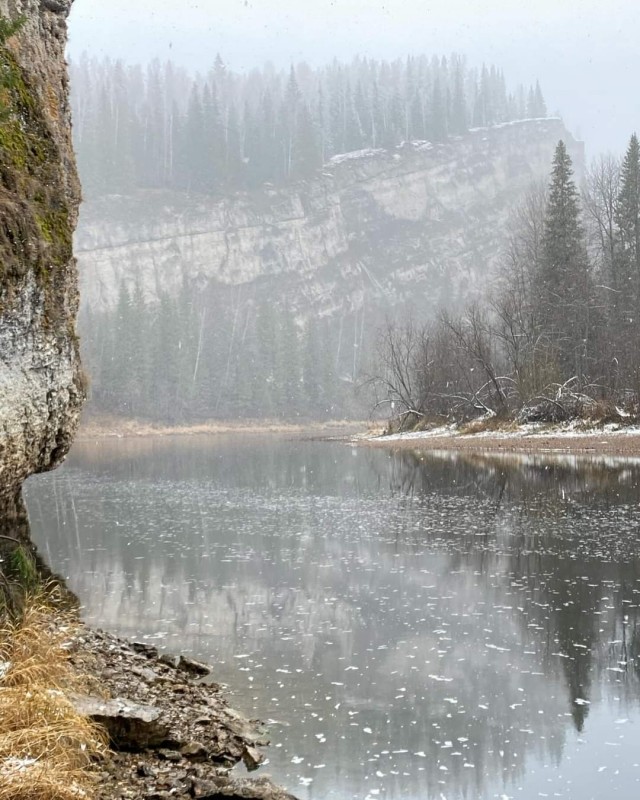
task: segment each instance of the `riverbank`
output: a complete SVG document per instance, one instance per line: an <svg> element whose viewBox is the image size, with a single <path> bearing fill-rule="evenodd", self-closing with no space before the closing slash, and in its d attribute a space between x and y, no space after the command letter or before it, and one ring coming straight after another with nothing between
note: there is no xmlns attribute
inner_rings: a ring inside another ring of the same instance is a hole
<svg viewBox="0 0 640 800"><path fill-rule="evenodd" d="M267 776L250 779L245 771L257 769L265 758L260 748L268 744L268 738L257 722L248 720L229 706L222 687L209 679L210 668L186 657L160 654L155 647L142 643L130 643L110 634L81 626L74 638L72 661L81 673L88 675L100 692L79 701L79 708L106 729L111 741L112 753L98 768L97 800L164 800L169 798L211 800L223 797L252 800L295 800L292 796L273 784ZM232 768L243 763L245 776Z"/></svg>
<svg viewBox="0 0 640 800"><path fill-rule="evenodd" d="M588 427L581 423L572 422L558 425L534 425L510 426L504 429L474 430L472 425L462 429L454 425L435 427L425 431L384 435L379 431L372 431L349 438L352 443L373 447L392 447L396 449L429 450L451 450L481 452L528 453L550 453L584 455L610 455L624 457L640 457L640 427L615 424Z"/></svg>
<svg viewBox="0 0 640 800"><path fill-rule="evenodd" d="M278 434L296 436L306 436L328 438L347 435L362 429L366 423L343 420L320 422L311 422L289 423L278 420L263 420L213 421L190 425L167 425L120 417L103 415L83 418L75 441L84 441L113 438L128 438L170 436L225 435L231 434L250 435Z"/></svg>
<svg viewBox="0 0 640 800"><path fill-rule="evenodd" d="M385 435L382 428L365 430L367 423L344 420L291 423L275 420L212 421L195 425L165 425L112 416L92 416L82 422L76 438L78 442L112 439L127 439L184 436L225 436L280 435L295 438L315 438L325 440L334 440L374 447L393 447L397 449L481 451L525 453L601 454L628 457L640 456L640 426L627 426L617 423L602 425L590 425L581 421L553 425L549 424L506 425L502 427L487 427L485 421L460 427L455 425L439 426L422 431Z"/></svg>
<svg viewBox="0 0 640 800"><path fill-rule="evenodd" d="M211 668L184 656L161 654L150 644L124 641L113 635L81 625L74 610L56 588L33 595L27 595L25 604L0 619L0 797L4 800L74 800L79 797L88 800L218 800L223 797L245 800L296 800L265 776L251 780L245 772L256 770L265 760L262 749L269 742L258 721L250 721L229 706L222 687L209 679Z"/></svg>

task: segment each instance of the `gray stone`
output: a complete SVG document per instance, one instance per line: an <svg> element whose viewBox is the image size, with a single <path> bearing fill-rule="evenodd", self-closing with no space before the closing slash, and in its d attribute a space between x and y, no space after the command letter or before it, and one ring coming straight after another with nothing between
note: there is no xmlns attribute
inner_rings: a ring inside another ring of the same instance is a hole
<svg viewBox="0 0 640 800"><path fill-rule="evenodd" d="M105 728L114 749L137 752L162 746L167 741L169 734L169 726L162 721L160 710L152 706L138 704L122 698L107 700L95 697L84 697L75 699L74 704L77 711Z"/></svg>
<svg viewBox="0 0 640 800"><path fill-rule="evenodd" d="M264 755L255 748L251 746L245 747L242 757L244 764L249 771L256 771L264 761Z"/></svg>
<svg viewBox="0 0 640 800"><path fill-rule="evenodd" d="M195 741L194 742L190 742L182 747L180 751L181 755L193 763L201 763L207 761L208 757L208 752L202 743Z"/></svg>
<svg viewBox="0 0 640 800"><path fill-rule="evenodd" d="M134 651L140 654L145 655L149 658L157 658L158 654L158 651L156 647L140 642L132 642L131 645Z"/></svg>
<svg viewBox="0 0 640 800"><path fill-rule="evenodd" d="M150 668L146 668L132 667L130 671L133 674L143 679L147 683L152 684L156 682L160 679L157 673Z"/></svg>
<svg viewBox="0 0 640 800"><path fill-rule="evenodd" d="M203 677L208 676L211 672L211 668L207 665L203 663L187 657L181 654L178 661L177 668L182 671L195 676Z"/></svg>
<svg viewBox="0 0 640 800"><path fill-rule="evenodd" d="M4 241L2 256L2 301L0 313L0 505L13 504L23 481L31 474L52 469L64 460L75 434L85 393L75 321L78 300L77 271L69 244L76 222L80 193L72 147L67 74L64 54L66 42L64 18L45 9L39 0L1 1L0 14L10 19L25 18L19 34L12 39L11 55L18 61L29 97L25 104L35 110L22 118L25 136L34 138L30 146L33 162L23 164L24 173L4 176L1 202L4 231L12 230L14 222L26 236ZM43 216L56 213L55 237L45 236L42 226ZM52 154L44 166L38 160L42 152Z"/></svg>
<svg viewBox="0 0 640 800"><path fill-rule="evenodd" d="M236 777L221 776L212 780L193 780L191 790L191 796L197 800L296 800L296 798L275 785L267 775L256 779L251 779Z"/></svg>

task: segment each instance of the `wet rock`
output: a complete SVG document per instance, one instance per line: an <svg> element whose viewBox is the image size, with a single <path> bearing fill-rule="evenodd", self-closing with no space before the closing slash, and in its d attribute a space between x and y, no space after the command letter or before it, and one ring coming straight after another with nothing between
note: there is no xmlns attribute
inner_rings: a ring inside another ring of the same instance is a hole
<svg viewBox="0 0 640 800"><path fill-rule="evenodd" d="M158 654L157 648L148 644L139 642L133 642L131 646L135 652L140 654L145 655L149 658L157 658Z"/></svg>
<svg viewBox="0 0 640 800"><path fill-rule="evenodd" d="M208 676L211 672L210 667L205 664L181 655L179 658L177 666L178 669L191 675L202 677Z"/></svg>
<svg viewBox="0 0 640 800"><path fill-rule="evenodd" d="M244 751L242 756L244 764L249 771L253 771L257 770L265 758L255 747L247 746Z"/></svg>
<svg viewBox="0 0 640 800"><path fill-rule="evenodd" d="M233 778L221 776L211 781L194 780L191 789L191 796L199 800L296 800L293 796L278 787L266 776L255 779Z"/></svg>
<svg viewBox="0 0 640 800"><path fill-rule="evenodd" d="M161 746L166 740L169 734L169 726L161 720L161 711L153 706L143 705L121 698L106 701L95 697L84 697L75 699L74 706L78 712L104 727L114 748L134 752Z"/></svg>

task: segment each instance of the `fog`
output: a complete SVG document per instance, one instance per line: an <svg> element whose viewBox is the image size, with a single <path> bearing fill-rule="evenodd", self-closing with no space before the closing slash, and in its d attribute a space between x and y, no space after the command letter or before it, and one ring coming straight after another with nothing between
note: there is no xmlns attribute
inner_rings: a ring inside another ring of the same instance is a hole
<svg viewBox="0 0 640 800"><path fill-rule="evenodd" d="M604 150L623 151L630 131L639 127L636 77L640 72L640 52L637 47L638 13L634 0L616 0L606 4L589 0L540 0L534 4L510 0L438 0L429 3L418 0L388 0L384 3L365 0L316 0L304 4L290 0L234 0L225 4L209 0L176 4L167 0L112 1L76 0L70 20L70 55L77 58L83 51L136 61L167 57L192 69L208 70L217 51L234 70L247 70L271 60L278 67L304 60L318 66L334 58L349 59L355 55L391 59L409 54L463 52L473 64L496 63L504 69L510 81L528 84L540 79L551 113L559 112L573 132L585 140L590 156Z"/></svg>

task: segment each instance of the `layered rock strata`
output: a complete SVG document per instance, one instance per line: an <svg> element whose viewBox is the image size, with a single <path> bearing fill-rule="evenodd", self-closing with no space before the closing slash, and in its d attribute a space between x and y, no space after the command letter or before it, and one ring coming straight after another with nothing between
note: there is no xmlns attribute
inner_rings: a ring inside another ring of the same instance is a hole
<svg viewBox="0 0 640 800"><path fill-rule="evenodd" d="M185 283L196 288L213 287L218 293L245 300L273 301L293 309L299 318L347 314L373 305L387 309L409 301L422 310L467 299L479 291L503 252L507 215L535 180L548 180L555 145L564 138L579 170L583 160L582 146L572 138L559 118L516 122L487 129L479 129L441 144L413 142L392 150L363 151L336 157L315 178L282 189L265 185L259 192L241 193L222 199L194 195L147 192L125 197L105 197L84 206L77 239L84 302L96 311L115 308L122 283L132 292L138 286L148 301L157 302L163 291L176 298Z"/></svg>

